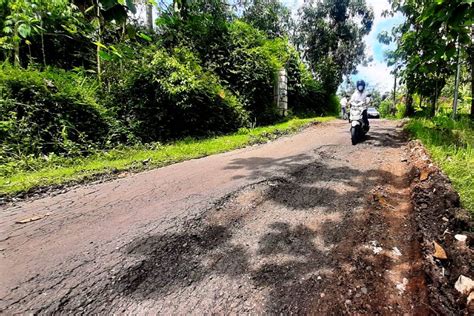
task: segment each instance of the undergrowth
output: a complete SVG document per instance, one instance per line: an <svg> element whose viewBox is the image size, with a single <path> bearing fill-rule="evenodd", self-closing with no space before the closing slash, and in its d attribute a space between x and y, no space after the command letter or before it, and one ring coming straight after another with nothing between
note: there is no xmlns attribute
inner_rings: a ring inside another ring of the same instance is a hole
<svg viewBox="0 0 474 316"><path fill-rule="evenodd" d="M455 189L459 192L463 206L470 211L471 215L474 215L474 123L467 117L462 117L455 121L444 115L440 115L432 119L420 118L413 119L406 125L406 129L416 138L421 140L430 153L434 161L438 164L451 180Z"/></svg>

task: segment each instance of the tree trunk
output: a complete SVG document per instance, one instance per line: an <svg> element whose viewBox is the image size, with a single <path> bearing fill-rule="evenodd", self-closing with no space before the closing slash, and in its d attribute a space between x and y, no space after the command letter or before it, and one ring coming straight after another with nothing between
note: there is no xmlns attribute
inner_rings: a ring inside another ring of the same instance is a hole
<svg viewBox="0 0 474 316"><path fill-rule="evenodd" d="M96 55L97 69L97 77L100 85L101 81L101 68L100 51L100 47L101 46L97 45ZM97 5L96 11L97 17L99 21L98 25L98 38L97 40L100 44L101 40L101 22L100 9L99 0L96 0L96 7Z"/></svg>
<svg viewBox="0 0 474 316"><path fill-rule="evenodd" d="M40 36L41 34L41 47L42 51L43 63L44 67L46 67L46 55L44 41L43 21L43 17L41 17L41 31Z"/></svg>
<svg viewBox="0 0 474 316"><path fill-rule="evenodd" d="M414 113L413 100L413 96L411 92L412 91L408 91L406 97L406 116L412 116Z"/></svg>
<svg viewBox="0 0 474 316"><path fill-rule="evenodd" d="M470 116L473 121L474 119L474 24L471 28L471 37L470 54L471 74L471 107Z"/></svg>
<svg viewBox="0 0 474 316"><path fill-rule="evenodd" d="M433 102L432 101L431 117L434 117L436 114L437 103L438 95L438 78L436 78L435 83L435 90Z"/></svg>
<svg viewBox="0 0 474 316"><path fill-rule="evenodd" d="M459 83L460 77L460 46L459 41L458 39L457 56L457 61L456 59L457 66L456 70L455 87L453 105L453 109L452 118L454 119L456 118L458 102Z"/></svg>
<svg viewBox="0 0 474 316"><path fill-rule="evenodd" d="M397 79L397 71L395 68L394 76L394 80L393 97L393 103L391 108L390 111L394 116L396 109L396 97Z"/></svg>
<svg viewBox="0 0 474 316"><path fill-rule="evenodd" d="M13 46L14 44L13 62L15 66L19 66L20 62L20 41L18 31L18 27L15 23L14 32L14 34L13 35L15 40Z"/></svg>

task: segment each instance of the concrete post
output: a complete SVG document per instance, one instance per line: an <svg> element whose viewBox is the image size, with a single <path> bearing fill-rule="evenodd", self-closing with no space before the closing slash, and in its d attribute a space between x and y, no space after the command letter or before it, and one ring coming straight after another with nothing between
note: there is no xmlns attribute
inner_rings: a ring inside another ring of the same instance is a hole
<svg viewBox="0 0 474 316"><path fill-rule="evenodd" d="M288 113L288 106L287 83L287 74L286 69L282 68L277 73L275 82L274 87L274 101L277 108L279 112L282 116L286 116Z"/></svg>

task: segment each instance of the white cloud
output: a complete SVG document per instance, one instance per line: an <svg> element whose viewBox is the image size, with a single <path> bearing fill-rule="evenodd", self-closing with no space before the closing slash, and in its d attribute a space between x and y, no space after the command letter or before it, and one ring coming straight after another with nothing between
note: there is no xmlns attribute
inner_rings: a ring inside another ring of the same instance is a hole
<svg viewBox="0 0 474 316"><path fill-rule="evenodd" d="M366 46L366 54L369 56L374 56L374 61L366 67L361 65L357 68L358 74L352 78L353 80L358 79L364 79L369 83L370 87L378 90L382 92L389 91L392 87L394 78L390 73L391 69L387 67L386 63L381 57L383 49L379 43L378 45L377 34L383 30L390 31L392 26L391 23L382 23L387 21L387 19L381 16L382 12L390 9L390 5L387 0L366 0L366 3L374 9L374 21L371 32L364 38ZM400 15L396 15L393 19L394 23L402 19Z"/></svg>
<svg viewBox="0 0 474 316"><path fill-rule="evenodd" d="M369 6L373 8L374 12L374 25L384 18L381 15L384 10L388 10L390 9L390 5L387 0L366 0L366 2Z"/></svg>
<svg viewBox="0 0 474 316"><path fill-rule="evenodd" d="M381 92L390 91L392 87L393 83L393 75L390 74L391 69L383 62L376 61L367 66L359 66L357 69L358 73L354 78L365 80L369 84L368 89L375 89Z"/></svg>

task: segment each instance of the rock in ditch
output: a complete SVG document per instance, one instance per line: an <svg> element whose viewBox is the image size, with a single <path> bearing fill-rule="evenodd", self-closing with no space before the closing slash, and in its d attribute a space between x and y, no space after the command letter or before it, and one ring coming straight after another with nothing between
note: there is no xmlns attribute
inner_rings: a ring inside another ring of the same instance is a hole
<svg viewBox="0 0 474 316"><path fill-rule="evenodd" d="M433 241L435 251L433 255L433 257L434 257L438 259L445 260L447 259L447 255L445 251L441 245L440 245L435 241Z"/></svg>
<svg viewBox="0 0 474 316"><path fill-rule="evenodd" d="M456 240L463 242L465 242L467 240L467 236L465 235L459 234L457 234L454 236Z"/></svg>
<svg viewBox="0 0 474 316"><path fill-rule="evenodd" d="M458 279L455 284L455 289L459 291L460 293L464 295L469 295L473 290L474 292L474 281L468 277L464 276L465 275L460 275Z"/></svg>

